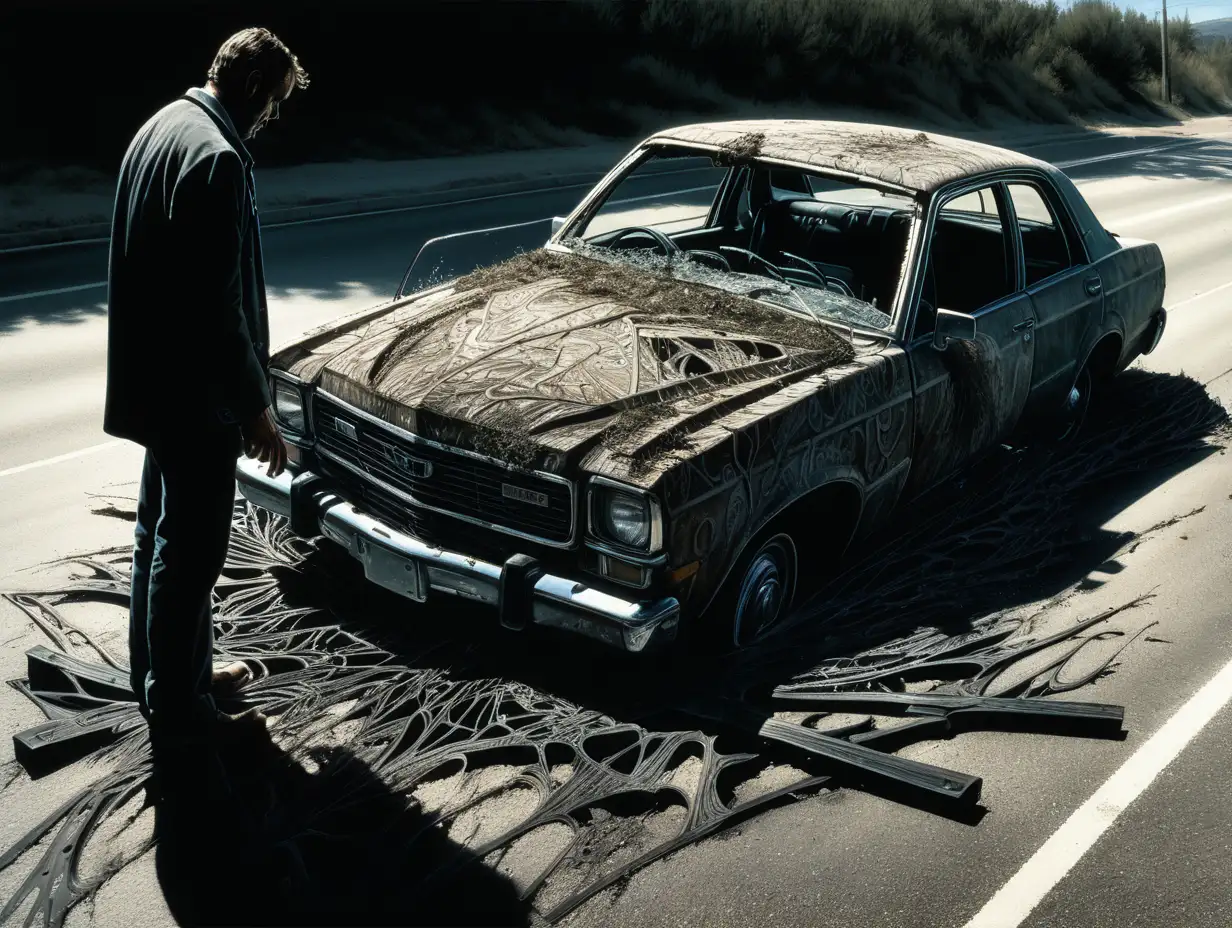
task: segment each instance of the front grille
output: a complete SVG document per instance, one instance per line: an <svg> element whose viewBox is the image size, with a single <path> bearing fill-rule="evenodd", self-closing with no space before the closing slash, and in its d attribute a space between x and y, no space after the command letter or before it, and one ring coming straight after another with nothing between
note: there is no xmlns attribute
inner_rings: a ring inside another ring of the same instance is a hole
<svg viewBox="0 0 1232 928"><path fill-rule="evenodd" d="M313 400L313 418L319 451L409 496L413 504L373 485L384 509L394 506L425 509L460 517L559 546L571 542L574 512L571 485L521 472L425 441L414 441L317 393Z"/></svg>
<svg viewBox="0 0 1232 928"><path fill-rule="evenodd" d="M451 516L412 506L376 484L327 458L321 456L319 467L322 474L328 477L345 499L362 511L380 520L393 529L407 533L427 543L452 551L460 551L491 563L501 564L513 553L539 553L528 549L528 542L494 531L477 531L474 526Z"/></svg>

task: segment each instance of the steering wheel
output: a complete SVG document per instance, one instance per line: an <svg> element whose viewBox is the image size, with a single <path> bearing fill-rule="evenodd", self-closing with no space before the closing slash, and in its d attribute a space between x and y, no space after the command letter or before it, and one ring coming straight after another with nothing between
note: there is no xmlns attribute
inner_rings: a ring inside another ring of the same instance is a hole
<svg viewBox="0 0 1232 928"><path fill-rule="evenodd" d="M663 250L665 257L671 257L681 253L681 248L667 236L656 229L648 227L635 226L622 229L613 236L607 243L607 247L613 248L626 237L635 234L643 234L653 239L659 247Z"/></svg>

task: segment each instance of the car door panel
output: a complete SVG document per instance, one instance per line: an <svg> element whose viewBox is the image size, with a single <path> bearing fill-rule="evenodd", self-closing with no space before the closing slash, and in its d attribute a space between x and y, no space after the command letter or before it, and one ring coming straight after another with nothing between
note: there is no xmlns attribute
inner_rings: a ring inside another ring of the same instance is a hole
<svg viewBox="0 0 1232 928"><path fill-rule="evenodd" d="M913 334L908 344L915 395L915 443L906 492L913 495L931 487L1001 440L1016 426L1029 395L1035 346L1032 335L1035 319L1030 297L1018 287L1016 239L1010 224L1011 213L1006 192L999 183L973 188L963 186L940 196L927 246L919 258L923 271ZM938 308L974 315L977 335L973 341L951 341L942 351L934 347L933 333Z"/></svg>
<svg viewBox="0 0 1232 928"><path fill-rule="evenodd" d="M1007 185L1007 194L1015 214L1014 231L1020 262L1021 283L1031 298L1035 321L1033 336L1035 346L1030 398L1026 410L1027 418L1046 418L1060 409L1076 379L1083 356L1081 350L1103 323L1103 282L1097 269L1088 265L1085 249L1060 192L1050 180L1040 177L1017 179Z"/></svg>
<svg viewBox="0 0 1232 928"><path fill-rule="evenodd" d="M908 348L915 394L915 446L906 492L910 495L923 491L961 468L968 460L995 445L1015 427L1029 394L1035 341L1029 337L1033 318L1030 297L1019 292L976 312L977 336L973 342L952 341L943 352L933 347L931 339L917 341Z"/></svg>
<svg viewBox="0 0 1232 928"><path fill-rule="evenodd" d="M1083 359L1080 353L1082 345L1087 344L1103 323L1103 281L1097 267L1079 265L1028 288L1036 320L1034 328L1034 359L1029 412L1040 415L1059 408L1074 382Z"/></svg>

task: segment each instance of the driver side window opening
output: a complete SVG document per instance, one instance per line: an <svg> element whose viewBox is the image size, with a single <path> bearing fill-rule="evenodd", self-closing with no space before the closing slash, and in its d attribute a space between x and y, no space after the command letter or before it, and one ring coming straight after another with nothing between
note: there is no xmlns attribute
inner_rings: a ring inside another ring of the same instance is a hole
<svg viewBox="0 0 1232 928"><path fill-rule="evenodd" d="M937 308L971 314L1014 293L1016 273L1010 262L1011 251L1004 212L994 184L962 194L941 204L933 230L913 335L913 339L931 335L935 329Z"/></svg>
<svg viewBox="0 0 1232 928"><path fill-rule="evenodd" d="M719 188L730 169L715 166L710 157L693 155L653 155L640 163L624 176L578 235L586 241L603 245L603 236L630 227L648 227L668 235L697 231L704 228Z"/></svg>
<svg viewBox="0 0 1232 928"><path fill-rule="evenodd" d="M788 166L755 161L719 168L708 154L665 146L653 150L615 183L594 211L571 228L562 244L603 249L603 259L623 261L664 260L669 273L782 306L794 312L829 319L854 327L885 331L891 327L893 306L906 259L908 238L919 208L912 196Z"/></svg>

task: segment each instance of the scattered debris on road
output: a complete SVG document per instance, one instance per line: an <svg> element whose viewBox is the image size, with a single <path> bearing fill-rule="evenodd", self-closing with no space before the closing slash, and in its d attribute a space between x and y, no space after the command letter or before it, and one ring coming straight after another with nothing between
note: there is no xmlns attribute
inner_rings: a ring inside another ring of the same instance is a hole
<svg viewBox="0 0 1232 928"><path fill-rule="evenodd" d="M244 696L275 719L276 753L237 778L237 795L260 825L260 841L243 857L248 873L281 875L262 882L262 894L281 915L362 919L356 900L381 912L450 910L480 896L554 922L648 864L775 804L796 801L820 789L891 784L906 801L931 793L942 815L977 806L981 778L888 754L910 743L974 729L1034 731L1116 738L1123 728L1121 707L1042 699L1083 686L1110 670L1121 650L1141 635L1109 627L1149 597L1059 628L1048 626L1048 607L1144 535L1099 536L1075 501L1112 480L1211 453L1227 438L1227 415L1187 378L1130 372L1117 405L1100 411L1091 434L1077 447L1036 457L1019 449L976 475L923 519L868 551L822 592L826 622L804 617L753 654L716 663L651 668L633 688L613 688L597 663L553 660L552 652L459 622L451 636L390 617L407 608L391 594L368 590L349 557L295 537L277 520L237 507L228 571L217 589L218 649L226 660L246 660L257 676ZM20 910L39 911L45 928L60 928L72 906L153 845L139 834L105 867L82 878L80 861L99 835L140 827L121 813L140 803L151 769L146 731L128 689L127 671L82 618L94 609L120 610L128 600L127 547L52 564L43 587L5 595L50 642L29 650L27 678L12 683L42 709L48 721L15 736L21 770L0 778L0 794L83 758L97 765L99 779L31 828L0 857L0 873L20 862L29 872L0 908L0 923Z"/></svg>

